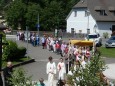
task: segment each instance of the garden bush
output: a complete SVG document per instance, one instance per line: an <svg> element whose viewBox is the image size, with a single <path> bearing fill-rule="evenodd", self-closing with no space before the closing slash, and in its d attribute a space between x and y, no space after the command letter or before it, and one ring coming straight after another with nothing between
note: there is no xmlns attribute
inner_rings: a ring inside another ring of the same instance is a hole
<svg viewBox="0 0 115 86"><path fill-rule="evenodd" d="M8 40L7 43L8 41L8 45L3 48L3 60L11 60L11 58L15 57L18 49L17 44L15 42Z"/></svg>
<svg viewBox="0 0 115 86"><path fill-rule="evenodd" d="M26 53L26 48L24 47L19 47L18 50L17 56L22 57L24 57Z"/></svg>
<svg viewBox="0 0 115 86"><path fill-rule="evenodd" d="M3 57L2 55L4 61L5 60L12 60L10 61L14 60L18 60L20 58L25 56L26 52L26 48L22 47L18 47L16 43L16 42L10 40L6 41L8 42L8 45L3 48Z"/></svg>
<svg viewBox="0 0 115 86"><path fill-rule="evenodd" d="M36 83L32 83L32 79L31 81L32 76L27 76L27 75L26 71L22 68L18 67L20 68L16 68L13 72L11 76L12 77L8 79L10 80L12 85L15 86L36 86Z"/></svg>

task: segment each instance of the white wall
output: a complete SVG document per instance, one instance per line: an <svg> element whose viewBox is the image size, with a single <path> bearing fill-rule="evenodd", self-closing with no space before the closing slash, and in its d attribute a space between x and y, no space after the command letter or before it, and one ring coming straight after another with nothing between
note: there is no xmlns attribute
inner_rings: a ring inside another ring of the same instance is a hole
<svg viewBox="0 0 115 86"><path fill-rule="evenodd" d="M112 25L115 25L115 22L97 22L99 30L100 35L103 36L103 33L107 32L109 34L109 38L112 32L110 29L111 27L112 29Z"/></svg>
<svg viewBox="0 0 115 86"><path fill-rule="evenodd" d="M89 16L85 17L85 10L88 10L86 8L82 9L81 8L79 9L74 9L71 11L70 15L67 20L67 32L71 32L71 28L74 28L77 34L79 31L80 30L82 30L82 33L87 33L87 32L88 24L90 29L91 34L94 30L93 30L95 23L95 21L90 14L89 19L89 25L88 22L88 17ZM74 11L76 10L77 11L77 15L75 18L74 14Z"/></svg>

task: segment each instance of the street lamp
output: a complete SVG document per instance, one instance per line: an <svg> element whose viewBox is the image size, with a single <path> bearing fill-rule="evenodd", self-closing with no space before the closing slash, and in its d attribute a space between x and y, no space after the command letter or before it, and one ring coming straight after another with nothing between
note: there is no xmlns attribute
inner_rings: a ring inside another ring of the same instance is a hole
<svg viewBox="0 0 115 86"><path fill-rule="evenodd" d="M39 26L40 28L39 19L39 12L38 15L37 26L38 36L39 34Z"/></svg>
<svg viewBox="0 0 115 86"><path fill-rule="evenodd" d="M28 48L28 37L29 39L28 34L28 27L26 25L26 34L27 46L27 58L28 56L29 51Z"/></svg>

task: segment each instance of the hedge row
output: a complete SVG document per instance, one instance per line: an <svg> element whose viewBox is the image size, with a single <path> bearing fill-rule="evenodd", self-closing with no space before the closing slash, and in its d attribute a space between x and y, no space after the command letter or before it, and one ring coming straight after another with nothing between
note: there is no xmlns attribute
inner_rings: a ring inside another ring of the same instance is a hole
<svg viewBox="0 0 115 86"><path fill-rule="evenodd" d="M10 61L14 60L17 60L25 56L26 52L26 48L24 47L18 47L16 43L16 42L10 40L6 41L8 42L8 45L3 47L3 55L2 53L3 60L12 60Z"/></svg>

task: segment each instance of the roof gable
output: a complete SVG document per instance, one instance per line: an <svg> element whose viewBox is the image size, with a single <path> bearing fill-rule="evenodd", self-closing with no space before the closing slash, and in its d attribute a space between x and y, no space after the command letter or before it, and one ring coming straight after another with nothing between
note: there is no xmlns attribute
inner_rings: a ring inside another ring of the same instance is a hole
<svg viewBox="0 0 115 86"><path fill-rule="evenodd" d="M115 12L114 14L115 9L114 11L115 6L114 3L115 5L115 0L88 0L87 7L88 5L88 8L90 11L92 15L96 20L97 21L115 21ZM102 15L101 14L102 12L106 14Z"/></svg>
<svg viewBox="0 0 115 86"><path fill-rule="evenodd" d="M90 12L93 18L97 21L115 21L115 0L87 0L89 1L85 0L80 0L73 8L73 9L80 8L84 8L84 7L88 8L88 9Z"/></svg>
<svg viewBox="0 0 115 86"><path fill-rule="evenodd" d="M72 8L80 8L87 7L87 0L81 0Z"/></svg>

